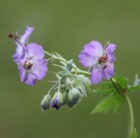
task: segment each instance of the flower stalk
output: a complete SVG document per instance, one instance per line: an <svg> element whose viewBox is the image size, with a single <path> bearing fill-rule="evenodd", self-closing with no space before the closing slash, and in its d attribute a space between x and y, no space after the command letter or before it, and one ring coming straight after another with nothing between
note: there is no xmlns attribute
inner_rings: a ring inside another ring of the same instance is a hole
<svg viewBox="0 0 140 138"><path fill-rule="evenodd" d="M131 138L132 132L133 134L134 126L134 118L133 107L130 99L128 95L125 94L123 95L125 99L128 106L129 111L130 121L128 129L128 138ZM118 93L119 91L119 95L120 94L124 92L121 92L114 80L111 78L110 79L110 80L112 84L116 90Z"/></svg>
<svg viewBox="0 0 140 138"><path fill-rule="evenodd" d="M133 107L130 99L128 95L125 95L125 98L129 109L130 119L130 123L128 129L128 138L131 138L132 132L133 134L134 126L134 116Z"/></svg>

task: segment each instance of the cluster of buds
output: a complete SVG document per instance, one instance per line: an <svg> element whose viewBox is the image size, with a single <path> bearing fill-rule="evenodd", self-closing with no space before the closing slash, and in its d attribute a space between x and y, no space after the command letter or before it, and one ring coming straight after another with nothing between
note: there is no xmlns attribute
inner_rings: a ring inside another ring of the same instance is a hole
<svg viewBox="0 0 140 138"><path fill-rule="evenodd" d="M57 80L53 82L53 85L46 95L44 97L41 103L41 107L44 111L45 110L52 108L56 108L58 110L61 106L66 105L71 108L78 104L85 95L86 97L86 88L91 85L91 83L89 79L83 75L79 74L78 73L76 70L77 69L75 65L72 60L68 61L61 57L57 54L51 54L51 58L52 56L54 61L54 59L58 59L62 65L62 66L59 65L59 66L61 69L61 71L60 71L56 74ZM58 66L57 64L53 64L56 66Z"/></svg>

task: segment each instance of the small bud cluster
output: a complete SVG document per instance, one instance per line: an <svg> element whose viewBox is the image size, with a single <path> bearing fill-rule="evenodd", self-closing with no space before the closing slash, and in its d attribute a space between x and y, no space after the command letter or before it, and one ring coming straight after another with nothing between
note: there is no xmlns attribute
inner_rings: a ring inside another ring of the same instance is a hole
<svg viewBox="0 0 140 138"><path fill-rule="evenodd" d="M59 73L56 74L57 79L54 83L53 81L53 85L49 91L47 95L45 95L41 103L41 108L44 110L51 108L55 108L58 110L61 106L66 105L71 108L78 104L81 99L86 95L86 87L89 86L90 86L90 80L86 77L83 75L77 74L75 69L74 68L74 64L72 60L66 62L60 62L63 64L62 69ZM52 94L53 92L53 96Z"/></svg>

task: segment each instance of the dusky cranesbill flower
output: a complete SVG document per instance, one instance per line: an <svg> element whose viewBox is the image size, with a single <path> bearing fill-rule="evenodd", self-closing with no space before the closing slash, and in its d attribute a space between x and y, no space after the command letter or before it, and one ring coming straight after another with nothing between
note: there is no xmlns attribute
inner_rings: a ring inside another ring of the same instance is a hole
<svg viewBox="0 0 140 138"><path fill-rule="evenodd" d="M114 52L116 48L116 45L112 43L110 43L105 47L107 48L103 48L100 42L96 41L91 41L90 43L85 45L83 50L81 52L78 58L79 58L79 62L86 68L90 68L91 74L91 80L92 84L97 84L101 82L103 78L104 79L110 79L114 74L114 63L115 59Z"/></svg>
<svg viewBox="0 0 140 138"><path fill-rule="evenodd" d="M25 33L20 37L14 37L17 39L14 39L17 47L16 50L15 54L14 54L13 58L16 63L17 64L20 75L20 80L25 83L32 86L35 84L36 80L40 80L44 78L48 70L47 64L47 60L45 59L44 58L45 54L44 53L43 47L36 43L31 43L27 44L27 42L30 36L34 29L35 28L31 27L27 26Z"/></svg>

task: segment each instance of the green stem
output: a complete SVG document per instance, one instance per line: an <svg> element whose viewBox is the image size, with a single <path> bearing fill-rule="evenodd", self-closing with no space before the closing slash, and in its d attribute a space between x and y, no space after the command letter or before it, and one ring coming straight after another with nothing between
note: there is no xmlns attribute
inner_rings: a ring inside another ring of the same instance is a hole
<svg viewBox="0 0 140 138"><path fill-rule="evenodd" d="M44 51L46 55L50 56L51 58L57 60L61 61L65 63L67 63L69 62L65 59L60 57L56 57L52 54L46 51ZM73 63L73 67L76 71L75 72L80 74L87 75L89 76L90 74L91 73L80 69L74 64Z"/></svg>
<svg viewBox="0 0 140 138"><path fill-rule="evenodd" d="M55 84L49 89L48 94L50 95L52 91L56 86L58 83Z"/></svg>
<svg viewBox="0 0 140 138"><path fill-rule="evenodd" d="M129 109L130 115L130 122L129 126L128 130L129 128L128 133L128 138L131 138L132 133L134 129L134 117L132 104L130 99L128 95L125 95L125 98Z"/></svg>
<svg viewBox="0 0 140 138"><path fill-rule="evenodd" d="M44 51L45 54L49 56L53 59L61 61L65 63L69 62L63 58L56 56L55 55L50 53L46 51Z"/></svg>
<svg viewBox="0 0 140 138"><path fill-rule="evenodd" d="M77 73L85 75L88 75L88 77L91 73L90 72L79 69L78 68Z"/></svg>
<svg viewBox="0 0 140 138"><path fill-rule="evenodd" d="M110 79L110 80L113 85L118 93L122 93L121 92L114 80L111 78Z"/></svg>
<svg viewBox="0 0 140 138"><path fill-rule="evenodd" d="M51 57L52 57L52 54L46 51L44 51L45 54Z"/></svg>
<svg viewBox="0 0 140 138"><path fill-rule="evenodd" d="M131 137L134 127L134 117L132 104L130 99L128 95L124 95L125 98L129 109L130 117L130 122L128 130L128 138L132 138ZM110 80L117 91L117 93L118 91L120 95L122 93L120 89L118 87L114 80L111 78L110 79Z"/></svg>

